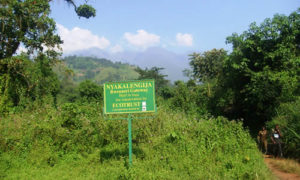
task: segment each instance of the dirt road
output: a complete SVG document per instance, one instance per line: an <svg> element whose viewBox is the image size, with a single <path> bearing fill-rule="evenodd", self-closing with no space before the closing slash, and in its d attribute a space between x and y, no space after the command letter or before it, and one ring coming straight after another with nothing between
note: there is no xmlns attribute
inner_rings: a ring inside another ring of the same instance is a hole
<svg viewBox="0 0 300 180"><path fill-rule="evenodd" d="M268 167L276 177L280 180L300 180L300 176L299 176L296 174L283 172L283 171L279 169L274 165L269 157L265 157L264 160L266 164Z"/></svg>

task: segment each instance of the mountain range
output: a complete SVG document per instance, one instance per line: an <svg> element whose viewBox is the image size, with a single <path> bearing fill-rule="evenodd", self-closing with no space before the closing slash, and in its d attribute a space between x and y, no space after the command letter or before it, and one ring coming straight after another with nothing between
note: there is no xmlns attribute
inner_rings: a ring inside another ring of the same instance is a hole
<svg viewBox="0 0 300 180"><path fill-rule="evenodd" d="M188 78L183 75L183 70L189 67L189 62L187 54L178 54L159 47L152 47L142 51L125 51L116 53L112 53L96 48L92 48L78 51L67 54L64 54L64 56L76 55L77 56L85 56L101 58L112 60L113 62L117 62L126 63L144 68L150 68L155 66L164 68L162 74L168 75L167 78L172 81L181 80L187 80Z"/></svg>

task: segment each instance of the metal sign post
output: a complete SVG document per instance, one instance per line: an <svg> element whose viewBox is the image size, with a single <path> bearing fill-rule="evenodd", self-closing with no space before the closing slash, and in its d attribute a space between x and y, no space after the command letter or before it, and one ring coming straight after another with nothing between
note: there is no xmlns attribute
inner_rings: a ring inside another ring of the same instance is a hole
<svg viewBox="0 0 300 180"><path fill-rule="evenodd" d="M136 80L138 81L116 82L104 83L104 115L115 114L128 114L127 118L122 117L118 118L109 118L109 120L118 119L127 119L128 123L128 137L129 159L129 167L133 166L132 165L132 120L133 118L131 113L156 113L155 96L155 84L154 80ZM138 119L145 119L150 117L135 117Z"/></svg>
<svg viewBox="0 0 300 180"><path fill-rule="evenodd" d="M132 166L132 131L131 129L132 125L132 121L131 114L129 114L128 117L128 138L129 154L129 166Z"/></svg>

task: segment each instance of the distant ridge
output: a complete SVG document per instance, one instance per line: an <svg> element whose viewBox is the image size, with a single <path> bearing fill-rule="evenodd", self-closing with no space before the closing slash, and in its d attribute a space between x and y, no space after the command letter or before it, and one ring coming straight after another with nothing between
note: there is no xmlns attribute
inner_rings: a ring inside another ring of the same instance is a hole
<svg viewBox="0 0 300 180"><path fill-rule="evenodd" d="M67 56L62 59L62 60L68 68L72 69L74 72L73 80L76 82L80 82L86 80L91 80L97 83L98 84L102 84L105 82L113 81L132 80L137 79L139 75L135 70L136 66L130 65L126 63L117 62L113 62L107 59L103 58L92 57L74 56Z"/></svg>
<svg viewBox="0 0 300 180"><path fill-rule="evenodd" d="M77 51L70 54L65 54L68 55L89 56L94 57L109 59L116 63L118 61L123 63L127 63L138 66L142 68L150 68L155 66L165 68L163 73L169 76L166 78L172 81L181 80L187 80L188 78L183 75L182 71L189 67L189 62L187 54L178 54L159 47L152 47L142 51L127 51L115 53L110 53L106 51L97 48L93 48L86 50Z"/></svg>

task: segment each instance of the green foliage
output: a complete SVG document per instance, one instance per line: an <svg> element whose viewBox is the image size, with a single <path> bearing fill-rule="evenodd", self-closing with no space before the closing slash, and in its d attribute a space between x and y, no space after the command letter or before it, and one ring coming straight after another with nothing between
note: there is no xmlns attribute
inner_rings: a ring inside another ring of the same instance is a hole
<svg viewBox="0 0 300 180"><path fill-rule="evenodd" d="M265 122L273 116L275 108L282 102L287 102L293 100L297 89L299 88L300 59L299 54L299 40L296 38L300 36L299 26L300 12L295 12L288 16L280 15L276 15L271 19L266 19L259 27L254 23L250 25L249 30L240 35L234 34L227 38L227 42L233 44L233 51L225 62L224 70L224 75L221 79L221 86L227 89L232 89L234 101L233 102L234 111L232 112L237 117L245 117L247 125L257 125L257 121Z"/></svg>
<svg viewBox="0 0 300 180"><path fill-rule="evenodd" d="M87 0L85 0L86 3L82 5L81 4L78 8L77 6L74 1L75 0L65 0L66 2L70 4L74 7L75 11L79 17L83 17L88 19L88 18L97 16L96 15L96 11L91 5L85 4L89 1Z"/></svg>
<svg viewBox="0 0 300 180"><path fill-rule="evenodd" d="M57 96L59 100L58 103L59 104L69 103L74 102L81 103L94 102L92 103L97 102L102 104L103 96L103 90L102 86L98 85L92 81L86 80L77 85L72 82L69 82L69 84L64 84L64 82L61 83L61 87L59 92Z"/></svg>
<svg viewBox="0 0 300 180"><path fill-rule="evenodd" d="M227 52L223 49L212 49L212 50L204 52L203 54L199 53L194 53L190 55L190 65L192 69L194 78L199 79L199 81L204 82L205 82L218 77L221 73L223 64L227 56Z"/></svg>
<svg viewBox="0 0 300 180"><path fill-rule="evenodd" d="M188 112L197 110L196 102L195 99L196 95L192 88L187 87L187 86L184 82L180 81L176 81L175 84L175 94L173 98L171 100L173 106L184 111L188 113Z"/></svg>
<svg viewBox="0 0 300 180"><path fill-rule="evenodd" d="M52 66L56 63L56 58L59 54L56 50L62 42L59 36L55 34L56 27L54 20L49 17L50 11L50 1L46 0L2 0L0 3L0 31L1 29L0 44L0 113L7 112L12 108L21 108L25 107L33 101L41 100L48 96L47 101L52 98L55 106L56 102L56 96L58 92L58 81L56 76L52 70ZM95 11L91 6L83 5L76 12L81 16L89 17L95 15ZM21 45L26 47L28 57L24 55L18 56L13 56ZM73 5L76 9L75 3L71 0L65 0Z"/></svg>
<svg viewBox="0 0 300 180"><path fill-rule="evenodd" d="M175 92L173 87L167 86L166 86L162 88L161 87L160 94L164 99L168 99L175 96Z"/></svg>
<svg viewBox="0 0 300 180"><path fill-rule="evenodd" d="M48 96L55 103L58 90L59 83L56 74L53 73L51 66L52 61L45 56L41 54L32 61L28 57L24 55L3 59L0 62L0 113L7 112L12 108L17 106L21 107L25 107L29 105L34 101L36 101L43 105L43 99Z"/></svg>
<svg viewBox="0 0 300 180"><path fill-rule="evenodd" d="M300 120L300 96L296 101L288 103L284 103L280 105L280 106L276 111L276 116L267 124L269 128L269 129L274 128L277 123L280 127L282 131L284 147L284 155L288 157L291 157L299 159L300 157L300 123L299 118Z"/></svg>
<svg viewBox="0 0 300 180"><path fill-rule="evenodd" d="M128 170L127 127L127 122L122 120L104 120L99 114L99 105L92 103L88 105L82 104L67 103L56 109L48 106L32 111L14 114L0 120L0 164L1 178L35 178L39 179L48 178L76 178L80 179L105 177L109 179L182 179L190 178L203 179L268 179L269 173L254 142L239 122L229 121L222 117L210 119L195 116L188 119L184 113L171 111L166 109L160 108L157 116L153 119L145 119L133 120L133 167ZM71 168L73 169L72 173L66 173Z"/></svg>
<svg viewBox="0 0 300 180"><path fill-rule="evenodd" d="M153 67L150 69L147 68L145 69L144 70L138 67L134 70L139 73L139 78L137 79L154 79L155 81L155 87L156 91L160 93L160 89L166 87L168 84L169 86L169 80L168 80L164 78L168 76L166 75L164 75L160 72L165 68Z"/></svg>
<svg viewBox="0 0 300 180"><path fill-rule="evenodd" d="M84 100L91 101L102 101L103 95L102 96L103 91L103 88L92 82L87 80L88 81L81 82L79 85L78 89L80 97L84 99Z"/></svg>
<svg viewBox="0 0 300 180"><path fill-rule="evenodd" d="M96 15L96 11L92 6L85 4L84 5L80 5L76 10L76 13L79 15L77 16L88 18L97 16Z"/></svg>
<svg viewBox="0 0 300 180"><path fill-rule="evenodd" d="M24 45L28 52L28 54L39 53L43 52L45 48L43 47L47 47L46 54L50 57L56 57L58 54L55 48L57 48L62 42L59 36L55 34L56 28L55 23L53 19L49 17L50 9L49 0L26 0L22 1L18 0L2 0L0 3L1 8L0 9L0 31L1 29L0 44L1 49L0 52L0 59L11 57L14 53L15 54L20 45ZM94 18L96 11L92 6L86 4L82 5L77 8L73 0L64 0L68 3L72 4L74 7L76 12L79 16L88 18L93 16Z"/></svg>
<svg viewBox="0 0 300 180"><path fill-rule="evenodd" d="M98 84L103 84L104 82L115 81L138 79L138 74L135 70L134 71L135 67L128 64L124 64L119 62L115 62L115 63L109 60L101 58L86 57L68 56L63 59L63 62L64 60L66 66L71 69L75 72L75 76L74 74L73 79L75 82L80 82L86 80L90 80L97 83Z"/></svg>
<svg viewBox="0 0 300 180"><path fill-rule="evenodd" d="M161 89L160 91L160 95L163 99L164 100L157 99L159 100L158 104L161 101L165 103L163 104L172 110L180 111L184 111L188 115L192 115L199 114L203 115L208 113L209 98L208 98L206 85L196 85L195 81L193 80L189 80L189 81L185 83L182 81L176 81L174 86L167 86Z"/></svg>
<svg viewBox="0 0 300 180"><path fill-rule="evenodd" d="M281 15L276 15L271 19L266 19L259 27L254 23L251 24L249 29L240 35L235 33L231 36L227 38L227 43L232 44L233 48L232 52L226 56L226 51L213 49L202 54L193 53L190 63L194 77L201 81L207 86L208 106L208 110L214 115L223 115L231 119L237 119L241 118L245 119L245 125L249 127L253 130L261 126L267 121L271 120L274 115L275 109L282 103L293 101L299 95L300 79L300 58L299 50L300 44L299 40L300 34L299 28L300 16L299 11L291 13L289 16Z"/></svg>
<svg viewBox="0 0 300 180"><path fill-rule="evenodd" d="M2 0L0 4L0 27L1 31L0 44L0 178L17 179L71 178L88 179L98 178L119 179L268 179L270 175L255 144L241 122L231 121L217 115L225 115L231 118L245 118L246 125L255 126L276 116L268 124L269 128L276 123L282 127L285 144L285 151L289 156L299 158L299 136L300 52L299 10L288 16L275 15L273 19L267 19L259 26L251 24L249 30L240 35L234 34L226 39L233 45L233 51L228 55L224 49L207 51L202 54L193 53L190 62L194 77L203 84L196 84L195 79L187 82L177 81L174 86L170 86L169 82L161 72L162 68L155 67L145 70L118 62L114 63L105 59L72 56L64 58L64 62L55 67L58 77L52 70L58 54L54 49L63 43L55 33L55 22L49 16L50 11L49 0ZM108 81L126 80L129 79L155 79L158 95L158 112L153 119L133 119L133 167L128 169L127 140L127 122L122 120L104 120L102 113L102 87L98 85ZM96 10L87 4L77 7L73 0L64 0L73 6L78 16L87 18L95 16ZM20 45L24 45L28 50L28 55L13 56ZM71 168L73 173L67 173ZM61 80L60 89L58 79ZM59 103L55 102L59 96ZM210 116L210 111L215 117Z"/></svg>
<svg viewBox="0 0 300 180"><path fill-rule="evenodd" d="M16 0L2 0L0 4L0 20L1 33L0 40L0 60L10 57L15 53L21 44L25 46L28 51L28 54L31 54L35 51L39 52L43 52L45 46L47 47L46 54L50 57L55 57L58 53L53 49L62 43L58 35L53 34L56 30L55 23L52 18L49 17L50 12L50 8L49 1L45 0L26 0L22 1Z"/></svg>

